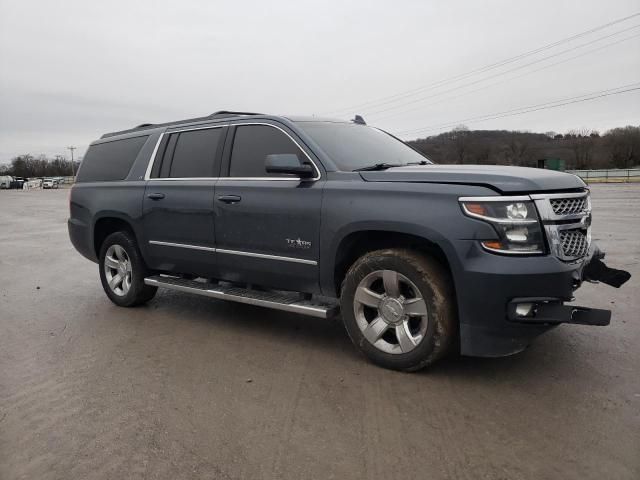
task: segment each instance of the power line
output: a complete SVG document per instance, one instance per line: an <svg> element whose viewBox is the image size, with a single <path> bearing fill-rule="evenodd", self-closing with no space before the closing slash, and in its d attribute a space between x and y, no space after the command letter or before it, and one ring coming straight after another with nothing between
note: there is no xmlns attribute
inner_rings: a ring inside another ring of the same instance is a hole
<svg viewBox="0 0 640 480"><path fill-rule="evenodd" d="M398 135L403 135L433 131L458 125L464 123L473 123L477 122L497 119L511 116L520 115L537 111L565 106L571 104L594 100L600 98L640 90L640 81L634 83L592 93L557 100L540 104L523 107L518 108L459 120L438 125L434 125L425 127L397 132Z"/></svg>
<svg viewBox="0 0 640 480"><path fill-rule="evenodd" d="M453 100L491 87L502 83L520 78L552 67L557 65L562 64L589 54L633 39L640 36L640 33L618 40L573 56L541 67L515 76L486 85L480 87L466 92L422 105L417 107L378 117L374 114L372 114L376 121L396 117L412 111L419 110L426 107L435 105Z"/></svg>
<svg viewBox="0 0 640 480"><path fill-rule="evenodd" d="M635 83L629 84L613 88L576 96L564 98L539 104L516 108L514 109L462 119L455 121L414 129L401 131L399 134L405 134L428 130L430 131L457 125L465 122L469 123L521 114L564 105L567 104L563 102L575 103L613 94L622 93L640 88L631 88L627 90L616 92L616 90L625 89L628 87L634 87L640 84L640 82ZM593 97L591 98L583 98L585 97Z"/></svg>
<svg viewBox="0 0 640 480"><path fill-rule="evenodd" d="M617 19L552 43L544 45L538 48L524 52L515 56L456 75L413 89L361 103L340 109L331 111L326 113L348 113L364 107L378 104L383 105L392 102L396 99L404 98L449 82L456 81L506 65L535 54L541 52L601 30L616 24L621 23L632 18L639 16L640 12L628 16Z"/></svg>
<svg viewBox="0 0 640 480"><path fill-rule="evenodd" d="M640 27L640 24L638 24L590 41L544 57L522 65L482 78L435 93L428 96L410 100L400 104L395 105L385 108L368 112L364 111L369 115L373 115L397 109L405 106L410 105L454 91L486 81L527 67L584 47L600 41Z"/></svg>

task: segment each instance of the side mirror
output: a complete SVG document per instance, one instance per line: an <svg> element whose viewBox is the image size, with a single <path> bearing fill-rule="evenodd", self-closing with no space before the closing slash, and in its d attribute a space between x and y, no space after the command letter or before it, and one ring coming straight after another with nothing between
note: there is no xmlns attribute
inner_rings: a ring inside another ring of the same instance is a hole
<svg viewBox="0 0 640 480"><path fill-rule="evenodd" d="M266 156L265 163L265 169L267 173L286 174L290 174L295 175L301 178L309 178L314 176L315 172L312 166L308 164L301 164L296 154L271 154Z"/></svg>

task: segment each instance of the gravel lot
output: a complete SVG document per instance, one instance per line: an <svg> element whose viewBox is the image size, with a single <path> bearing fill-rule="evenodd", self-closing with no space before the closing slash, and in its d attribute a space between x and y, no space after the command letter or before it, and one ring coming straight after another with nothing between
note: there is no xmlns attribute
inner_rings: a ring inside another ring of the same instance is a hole
<svg viewBox="0 0 640 480"><path fill-rule="evenodd" d="M402 374L373 367L356 353L339 323L163 291L146 307L124 310L111 304L101 290L96 266L74 252L66 233L67 191L0 191L0 479L98 479L143 478L190 479L323 478L518 479L541 478L584 479L639 479L640 470L640 185L595 185L594 190L594 237L608 254L608 264L629 269L634 277L620 291L603 285L586 285L576 293L578 304L614 309L610 327L562 326L542 337L526 352L506 359L453 358L419 374Z"/></svg>

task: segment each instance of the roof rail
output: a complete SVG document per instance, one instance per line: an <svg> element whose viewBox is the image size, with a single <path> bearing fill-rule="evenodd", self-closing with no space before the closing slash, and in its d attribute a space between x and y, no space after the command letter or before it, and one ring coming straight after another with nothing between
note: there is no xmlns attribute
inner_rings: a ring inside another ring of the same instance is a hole
<svg viewBox="0 0 640 480"><path fill-rule="evenodd" d="M211 114L210 117L221 116L233 116L238 115L242 116L253 115L262 115L261 113L251 112L246 112L232 111L220 110L222 111L217 111Z"/></svg>
<svg viewBox="0 0 640 480"><path fill-rule="evenodd" d="M144 130L158 127L176 125L192 122L206 121L215 118L220 118L236 116L257 115L262 115L258 113L243 112L225 111L219 111L207 116L162 123L157 124L145 123L139 125L133 128L104 134L100 138L106 138L127 133L131 133L140 130Z"/></svg>

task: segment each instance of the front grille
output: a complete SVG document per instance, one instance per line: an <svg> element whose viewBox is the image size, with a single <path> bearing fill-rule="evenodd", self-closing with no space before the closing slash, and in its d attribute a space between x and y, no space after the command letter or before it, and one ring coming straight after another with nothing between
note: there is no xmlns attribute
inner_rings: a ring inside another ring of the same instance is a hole
<svg viewBox="0 0 640 480"><path fill-rule="evenodd" d="M587 235L583 230L576 229L574 230L568 230L560 231L560 240L563 253L566 258L575 258L582 257L586 255L589 247Z"/></svg>
<svg viewBox="0 0 640 480"><path fill-rule="evenodd" d="M566 215L579 214L585 212L587 209L587 196L582 197L566 198L560 198L550 199L550 203L554 213L557 215Z"/></svg>
<svg viewBox="0 0 640 480"><path fill-rule="evenodd" d="M588 190L577 193L570 193L534 194L530 196L535 202L541 220L543 224L548 242L550 253L563 261L570 262L579 261L588 255L591 241L590 227L591 223L591 204Z"/></svg>

